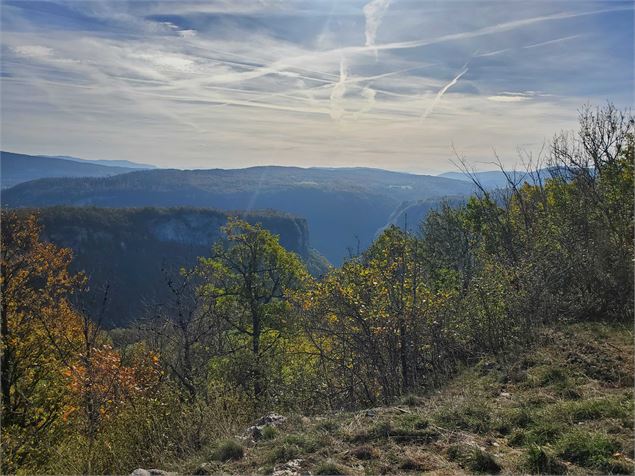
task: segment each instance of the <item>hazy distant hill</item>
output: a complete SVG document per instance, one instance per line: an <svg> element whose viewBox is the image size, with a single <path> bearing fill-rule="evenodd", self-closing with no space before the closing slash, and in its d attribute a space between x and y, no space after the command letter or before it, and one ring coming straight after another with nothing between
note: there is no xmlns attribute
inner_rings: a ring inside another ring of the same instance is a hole
<svg viewBox="0 0 635 476"><path fill-rule="evenodd" d="M473 174L483 187L488 188L500 188L509 186L505 173L499 170L478 172ZM535 181L530 175L522 171L508 171L507 174L516 181L527 182L531 184ZM448 172L438 175L438 177L442 177L469 182L473 181L470 177L462 172ZM551 176L551 175L548 169L541 169L540 173L543 179Z"/></svg>
<svg viewBox="0 0 635 476"><path fill-rule="evenodd" d="M162 266L175 271L182 266L192 266L198 256L208 256L213 243L221 238L220 227L226 222L228 213L215 210L182 208L170 209L147 208L139 209L109 209L89 207L53 207L39 210L40 219L44 227L44 239L60 246L73 249L74 258L72 266L75 271L85 271L91 278L90 284L91 292L82 304L90 308L101 302L102 292L107 283L110 287L109 294L111 301L106 311L106 324L110 326L124 325L144 313L144 303L155 302L167 291ZM323 273L328 265L320 255L310 248L308 227L305 219L268 211L260 211L241 215L249 222L260 223L271 232L280 236L280 242L286 248L299 254L314 274Z"/></svg>
<svg viewBox="0 0 635 476"><path fill-rule="evenodd" d="M90 159L85 159L69 156L41 156L46 157L62 159L82 163L90 163L94 164L107 166L112 167L121 167L138 170L149 169L156 169L157 167L153 165L129 161L127 160L112 160Z"/></svg>
<svg viewBox="0 0 635 476"><path fill-rule="evenodd" d="M334 169L283 167L270 166L228 170L145 170L106 178L66 179L45 179L21 184L3 192L2 205L12 207L42 207L54 205L88 205L104 207L181 206L208 207L231 210L275 209L306 218L312 233L312 245L336 265L347 256L347 248L366 247L372 240L377 230L384 226L393 212L405 201L414 201L449 195L466 195L473 191L472 183L440 177L417 175L362 168Z"/></svg>
<svg viewBox="0 0 635 476"><path fill-rule="evenodd" d="M0 151L0 182L2 189L25 182L42 178L75 177L107 177L133 171L130 167L107 166L87 161L83 161L41 156L36 156Z"/></svg>
<svg viewBox="0 0 635 476"><path fill-rule="evenodd" d="M449 196L441 198L434 198L412 202L404 202L397 208L389 218L386 226L394 225L412 232L416 232L419 228L419 224L423 221L430 211L437 210L445 203L453 207L459 206L467 201L465 196Z"/></svg>

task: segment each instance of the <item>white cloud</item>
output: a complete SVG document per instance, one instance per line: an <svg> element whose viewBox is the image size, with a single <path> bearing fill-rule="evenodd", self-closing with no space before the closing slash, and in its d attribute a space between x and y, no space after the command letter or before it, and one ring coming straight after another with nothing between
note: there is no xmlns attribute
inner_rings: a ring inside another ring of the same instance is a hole
<svg viewBox="0 0 635 476"><path fill-rule="evenodd" d="M559 32L563 22L599 12L575 10L557 13L541 4L502 12L485 19L444 6L432 12L417 2L395 2L382 23L388 2L370 2L363 18L358 4L335 0L331 7L286 2L162 2L124 7L121 2L72 3L85 16L94 15L102 28L42 28L13 6L6 9L9 15L19 15L21 29L3 30L3 89L3 146L19 151L48 154L56 153L94 158L124 158L180 167L232 167L271 163L294 165L361 165L421 171L447 169L453 142L470 157L489 157L493 145L506 160L512 160L518 143L540 143L555 131L574 125L577 107L588 100L589 95L561 94L562 79L555 79L554 70L561 68L569 82L594 70L583 66L602 60L613 77L620 72L611 56L592 49L573 48L574 31ZM554 58L552 48L528 49L560 41L567 52L585 51L582 59L566 53ZM149 21L152 14L174 18L171 22ZM325 29L328 23L328 41L317 41ZM459 66L470 59L470 74ZM533 64L524 63L524 55L532 54ZM378 27L385 43L376 44ZM383 51L376 61L374 51ZM523 103L521 108L506 103Z"/></svg>
<svg viewBox="0 0 635 476"><path fill-rule="evenodd" d="M29 58L46 58L52 56L53 52L51 48L39 45L20 45L14 47L13 51L18 55Z"/></svg>
<svg viewBox="0 0 635 476"><path fill-rule="evenodd" d="M512 95L495 95L491 96L487 96L490 101L501 102L520 102L525 101L530 98L526 97L528 96L520 95L516 96Z"/></svg>

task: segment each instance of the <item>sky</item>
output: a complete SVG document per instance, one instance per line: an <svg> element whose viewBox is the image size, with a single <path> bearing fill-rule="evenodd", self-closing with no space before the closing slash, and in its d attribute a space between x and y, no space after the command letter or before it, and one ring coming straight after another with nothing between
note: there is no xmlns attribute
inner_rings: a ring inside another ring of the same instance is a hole
<svg viewBox="0 0 635 476"><path fill-rule="evenodd" d="M537 154L556 132L575 128L579 108L586 104L599 105L610 101L623 108L633 104L634 10L633 1L557 1L297 0L152 1L98 0L51 1L1 0L1 149L32 154L67 155L90 159L123 159L176 168L236 168L257 165L281 165L333 167L373 167L418 173L452 172L457 153L479 170L491 169L496 156L508 167L518 166L520 154Z"/></svg>

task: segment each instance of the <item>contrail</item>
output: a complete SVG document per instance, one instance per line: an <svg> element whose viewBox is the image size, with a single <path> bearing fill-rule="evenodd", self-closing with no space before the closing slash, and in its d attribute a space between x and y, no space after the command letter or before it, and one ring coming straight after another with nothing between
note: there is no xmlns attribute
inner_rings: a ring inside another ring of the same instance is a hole
<svg viewBox="0 0 635 476"><path fill-rule="evenodd" d="M442 88L439 91L436 95L433 101L425 111L423 115L421 116L420 121L422 122L431 114L433 110L439 102L444 94L446 93L449 88L456 84L461 77L469 70L465 65L464 69L455 77L447 84Z"/></svg>
<svg viewBox="0 0 635 476"><path fill-rule="evenodd" d="M343 56L340 61L340 77L338 82L334 86L330 96L330 100L331 110L330 115L333 120L341 120L344 113L344 109L342 103L342 99L344 96L346 91L347 69L346 63Z"/></svg>
<svg viewBox="0 0 635 476"><path fill-rule="evenodd" d="M476 57L484 57L495 56L506 52L511 51L511 48L504 48L506 49L501 49L493 51L483 53L479 53L474 55Z"/></svg>
<svg viewBox="0 0 635 476"><path fill-rule="evenodd" d="M374 107L375 103L376 91L369 87L365 87L361 92L361 96L363 96L367 101L365 105L361 109L355 113L354 117L356 121L362 114L363 114L369 111Z"/></svg>
<svg viewBox="0 0 635 476"><path fill-rule="evenodd" d="M539 23L620 11L631 11L632 7L617 7L605 9L581 12L566 12L505 22L470 31L444 35L431 39L398 42L367 46L350 46L321 51L316 51L274 62L268 66L257 68L251 71L238 73L227 73L209 78L210 81L222 81L226 82L250 80L270 74L274 74L286 69L297 67L298 65L313 62L319 59L327 59L335 56L361 54L375 51L408 49L421 47L453 41L462 40L504 32Z"/></svg>
<svg viewBox="0 0 635 476"><path fill-rule="evenodd" d="M553 44L581 37L583 35L578 34L555 39L538 43L533 44L522 47L526 49L527 49Z"/></svg>
<svg viewBox="0 0 635 476"><path fill-rule="evenodd" d="M376 35L382 19L390 4L391 0L372 0L363 7L366 22L365 27L365 37L366 39L365 46L374 48ZM377 58L377 51L375 48L374 53Z"/></svg>

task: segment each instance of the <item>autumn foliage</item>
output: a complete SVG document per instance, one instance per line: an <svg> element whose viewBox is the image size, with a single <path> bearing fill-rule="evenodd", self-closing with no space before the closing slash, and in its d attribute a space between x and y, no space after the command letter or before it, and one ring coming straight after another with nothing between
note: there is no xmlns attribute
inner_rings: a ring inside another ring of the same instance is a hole
<svg viewBox="0 0 635 476"><path fill-rule="evenodd" d="M511 177L505 189L491 191L475 184L480 191L459 206L441 205L412 231L393 226L383 230L369 248L319 279L310 277L299 257L281 246L277 237L258 225L231 218L223 229L224 237L194 267L166 275L165 286L134 327L105 331L98 318L75 305L88 280L83 274L71 272L72 252L43 241L36 213L2 211L1 313L2 473L124 473L143 465L154 466L216 454L216 440L237 435L256 417L270 411L313 413L389 404L406 395L424 394L442 386L458 369L483 359L500 360L530 345L545 324L587 321L630 322L633 317L633 247L634 123L630 114L609 107L581 112L579 133L557 136L543 163L535 163L520 182Z"/></svg>

